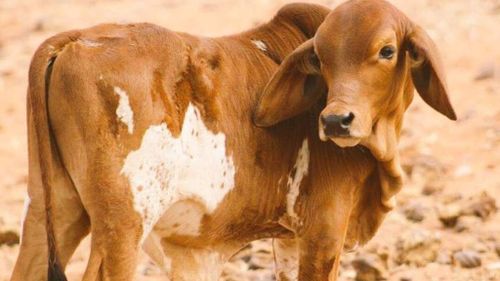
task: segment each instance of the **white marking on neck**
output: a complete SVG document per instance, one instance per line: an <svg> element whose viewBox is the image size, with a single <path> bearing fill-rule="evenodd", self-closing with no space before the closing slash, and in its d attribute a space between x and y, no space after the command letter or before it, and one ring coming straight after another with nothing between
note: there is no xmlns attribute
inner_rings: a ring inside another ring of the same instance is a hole
<svg viewBox="0 0 500 281"><path fill-rule="evenodd" d="M20 240L22 244L23 237L24 225L27 215L29 207L31 203L31 199L28 194L27 196L26 194L24 201L23 212L21 218L20 238Z"/></svg>
<svg viewBox="0 0 500 281"><path fill-rule="evenodd" d="M288 177L287 185L289 189L287 196L287 212L289 216L295 219L298 219L298 215L296 214L294 209L297 198L300 192L299 188L303 178L308 174L310 153L309 152L308 141L306 137L303 142L301 148L299 149L295 165L294 164L293 172Z"/></svg>
<svg viewBox="0 0 500 281"><path fill-rule="evenodd" d="M114 88L115 95L116 93L119 97L119 102L116 111L116 113L118 120L125 124L127 126L129 134L132 134L134 129L134 121L133 117L134 115L132 109L130 105L128 96L126 92L120 88L116 86Z"/></svg>
<svg viewBox="0 0 500 281"><path fill-rule="evenodd" d="M267 51L267 46L263 41L259 40L251 40L254 45L259 49L265 52Z"/></svg>
<svg viewBox="0 0 500 281"><path fill-rule="evenodd" d="M147 236L159 219L172 204L181 200L189 199L199 203L207 213L213 212L226 195L234 186L235 166L234 168L232 157L226 155L225 135L221 133L213 134L203 123L200 112L190 103L185 114L181 135L176 138L170 132L165 123L151 126L144 134L141 145L138 150L130 152L126 158L121 173L128 178L132 191L135 210L143 217L143 238Z"/></svg>
<svg viewBox="0 0 500 281"><path fill-rule="evenodd" d="M103 44L92 40L86 39L79 39L79 43L80 42L84 45L88 47L99 47L103 45Z"/></svg>

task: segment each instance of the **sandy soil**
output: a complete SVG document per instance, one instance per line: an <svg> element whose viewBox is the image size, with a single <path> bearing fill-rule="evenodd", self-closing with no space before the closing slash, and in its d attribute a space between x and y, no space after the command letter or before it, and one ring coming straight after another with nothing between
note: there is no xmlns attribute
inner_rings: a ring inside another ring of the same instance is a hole
<svg viewBox="0 0 500 281"><path fill-rule="evenodd" d="M351 261L373 255L384 275L390 280L500 280L500 259L496 251L500 251L500 214L492 211L488 216L485 203L473 205L472 215L467 215L467 207L485 191L493 200L500 201L500 31L500 0L391 0L401 9L429 32L440 48L448 77L451 96L460 120L452 123L431 110L418 97L407 115L401 147L403 160L408 174L405 188L398 197L399 207L390 214L374 239L363 249L345 256L342 269L342 280L354 280L356 272ZM25 90L27 86L27 72L31 55L42 40L55 33L74 28L81 28L103 22L152 22L174 30L209 36L227 34L243 30L269 19L278 8L288 1L170 0L135 1L131 0L67 0L0 0L0 233L10 230L18 232L26 192L27 172L25 113ZM226 268L223 280L272 280L272 260L268 241L261 241L237 256ZM18 245L0 245L0 281L8 280L18 251ZM77 280L83 271L88 250L88 241L84 241L66 270L71 280ZM453 254L464 249L475 251L481 259L481 266L470 269L463 269ZM456 227L445 228L438 218L439 210L454 207L463 210ZM159 271L144 256L137 272L137 280L162 280ZM430 255L418 268L409 256L402 265L397 262L401 253L410 253L419 246L416 256L420 258ZM321 1L316 1L334 8L340 1ZM419 216L424 218L418 223L408 219ZM486 77L480 80L475 79L478 75Z"/></svg>

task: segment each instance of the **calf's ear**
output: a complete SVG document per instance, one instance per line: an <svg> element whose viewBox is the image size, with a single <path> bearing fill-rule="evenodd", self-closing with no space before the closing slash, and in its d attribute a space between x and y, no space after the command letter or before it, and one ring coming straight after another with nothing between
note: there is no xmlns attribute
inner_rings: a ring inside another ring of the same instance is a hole
<svg viewBox="0 0 500 281"><path fill-rule="evenodd" d="M433 41L423 29L411 23L411 29L406 36L406 43L411 60L411 74L413 83L417 91L424 101L433 108L447 117L452 120L456 120L457 118L448 96L447 89L443 67L437 48Z"/></svg>
<svg viewBox="0 0 500 281"><path fill-rule="evenodd" d="M295 116L309 109L321 96L327 92L327 88L320 73L320 63L314 51L313 39L310 39L301 45L290 54L284 60L265 87L260 97L254 110L254 123L260 127L268 127Z"/></svg>

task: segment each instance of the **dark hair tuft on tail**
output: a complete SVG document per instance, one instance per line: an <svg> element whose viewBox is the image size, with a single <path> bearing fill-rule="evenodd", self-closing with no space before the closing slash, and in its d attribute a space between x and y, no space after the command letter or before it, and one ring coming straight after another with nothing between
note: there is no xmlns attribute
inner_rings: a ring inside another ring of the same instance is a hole
<svg viewBox="0 0 500 281"><path fill-rule="evenodd" d="M48 281L67 281L67 279L61 267L58 263L49 263L48 274Z"/></svg>

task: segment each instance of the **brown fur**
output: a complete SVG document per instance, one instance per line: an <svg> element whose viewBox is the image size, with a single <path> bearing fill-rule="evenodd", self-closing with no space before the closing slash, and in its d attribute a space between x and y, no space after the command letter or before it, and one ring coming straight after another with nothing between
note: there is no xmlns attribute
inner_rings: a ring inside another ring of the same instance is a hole
<svg viewBox="0 0 500 281"><path fill-rule="evenodd" d="M298 281L336 280L342 250L367 241L373 236L390 207L389 201L402 186L401 175L396 148L404 111L413 99L413 82L426 102L451 118L455 117L447 97L443 74L435 49L424 33L385 1L351 1L331 12L327 8L306 4L287 5L268 23L246 32L221 38L200 38L148 24L122 25L101 25L89 29L60 34L43 43L36 53L31 66L28 111L30 162L30 196L32 200L26 220L20 254L11 281L46 279L47 243L37 237L48 235L50 260L63 270L79 241L91 230L92 238L91 256L83 280L132 280L142 228L140 215L135 212L129 182L119 173L128 152L138 149L145 131L151 126L165 122L174 136L180 135L186 109L191 101L200 111L205 124L211 131L225 134L227 154L232 155L237 170L234 189L226 195L214 212L203 217L199 236L163 236L159 242L172 259L171 277L173 281L187 280L202 269L209 253L216 253L222 262L252 240L264 238L288 239L297 243L299 266ZM370 129L357 146L342 148L331 142L322 142L318 137L320 114L337 110L335 99L343 95L355 108L360 102L371 106L370 124L360 124ZM347 65L363 66L361 45L368 45L387 21L397 34L398 64L385 71L360 71L361 76L352 75ZM308 173L302 181L295 206L298 219L286 213L287 177L292 173L298 151L305 138L309 141L310 160ZM113 86L127 89L134 114L135 131L129 135L126 126L115 119L117 99L113 92ZM383 83L361 99L351 99L338 77L370 81L374 79ZM49 83L43 81L49 59L54 60ZM317 70L310 62L311 55L317 53L323 68ZM264 52L253 45L252 40L262 41L268 48ZM36 217L47 217L46 226L37 221ZM349 30L340 30L339 26L349 23ZM359 16L346 23L353 12ZM388 80L397 82L387 87Z"/></svg>

